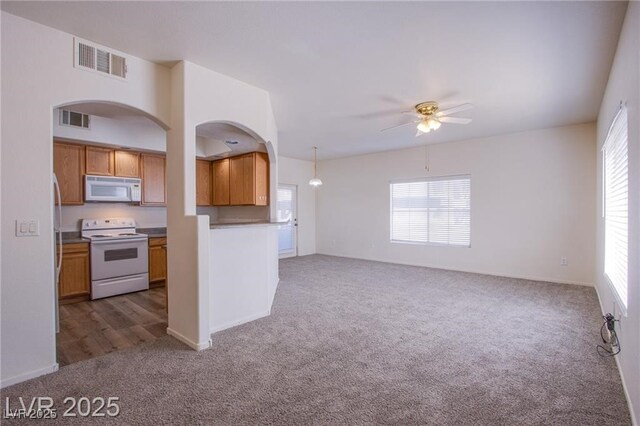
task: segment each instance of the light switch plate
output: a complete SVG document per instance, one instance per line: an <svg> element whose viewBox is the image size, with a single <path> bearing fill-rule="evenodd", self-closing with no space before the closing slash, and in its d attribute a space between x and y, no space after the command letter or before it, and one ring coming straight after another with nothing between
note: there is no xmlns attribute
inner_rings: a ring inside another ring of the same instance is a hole
<svg viewBox="0 0 640 426"><path fill-rule="evenodd" d="M16 220L16 236L18 237L35 236L39 236L39 221L35 220Z"/></svg>

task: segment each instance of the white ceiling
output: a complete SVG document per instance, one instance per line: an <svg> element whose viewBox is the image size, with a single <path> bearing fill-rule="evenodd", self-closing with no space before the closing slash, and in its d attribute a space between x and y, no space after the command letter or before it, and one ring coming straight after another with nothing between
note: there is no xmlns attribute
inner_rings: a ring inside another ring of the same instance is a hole
<svg viewBox="0 0 640 426"><path fill-rule="evenodd" d="M198 139L199 148L205 157L210 159L217 158L221 158L255 151L266 152L266 146L259 142L252 136L243 130L235 126L223 123L206 123L196 126L196 135ZM232 142L238 142L235 144L226 144L227 141Z"/></svg>
<svg viewBox="0 0 640 426"><path fill-rule="evenodd" d="M270 91L279 132L280 154L298 158L312 158L312 147L317 144L319 158L329 158L541 128L592 121L596 118L627 4L614 2L229 2L1 2L3 10L149 60L167 64L183 58ZM439 131L414 138L415 130L409 126L380 134L379 130L407 120L399 113L426 99L440 101L443 107L469 101L477 106L473 111L460 114L475 119L470 125L443 125Z"/></svg>

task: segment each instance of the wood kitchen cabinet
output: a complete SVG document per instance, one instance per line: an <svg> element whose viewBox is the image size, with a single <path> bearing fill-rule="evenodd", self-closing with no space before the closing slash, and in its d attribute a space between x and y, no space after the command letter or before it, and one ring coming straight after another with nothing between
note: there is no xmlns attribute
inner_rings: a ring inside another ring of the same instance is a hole
<svg viewBox="0 0 640 426"><path fill-rule="evenodd" d="M72 243L62 245L63 256L58 287L58 294L60 303L70 303L82 300L88 300L90 296L90 268L89 243ZM58 247L57 255L60 255Z"/></svg>
<svg viewBox="0 0 640 426"><path fill-rule="evenodd" d="M264 206L268 205L268 191L269 187L268 164L268 158L267 153L255 152L252 153L230 158L229 169L229 183L230 205L253 205Z"/></svg>
<svg viewBox="0 0 640 426"><path fill-rule="evenodd" d="M140 177L140 153L136 152L124 151L115 151L114 157L115 169L115 176L122 177L129 177L136 178Z"/></svg>
<svg viewBox="0 0 640 426"><path fill-rule="evenodd" d="M255 170L255 205L262 206L267 206L269 203L269 163L268 154L264 153L256 152L254 164Z"/></svg>
<svg viewBox="0 0 640 426"><path fill-rule="evenodd" d="M141 205L152 206L162 206L166 205L166 158L162 155L142 153L140 157L142 184L142 196Z"/></svg>
<svg viewBox="0 0 640 426"><path fill-rule="evenodd" d="M86 146L85 151L85 162L86 174L93 175L102 175L113 176L115 172L115 153L114 149L91 146Z"/></svg>
<svg viewBox="0 0 640 426"><path fill-rule="evenodd" d="M208 206L212 204L212 181L211 176L212 170L212 166L211 162L204 160L196 160L196 206Z"/></svg>
<svg viewBox="0 0 640 426"><path fill-rule="evenodd" d="M167 241L165 237L157 237L153 238L149 238L149 251L148 255L149 263L149 277L150 287L158 287L163 285L167 277Z"/></svg>
<svg viewBox="0 0 640 426"><path fill-rule="evenodd" d="M224 206L230 204L230 196L229 167L230 161L227 157L226 159L218 160L212 162L211 171L212 169L212 205L217 206Z"/></svg>
<svg viewBox="0 0 640 426"><path fill-rule="evenodd" d="M61 205L80 205L84 204L83 189L83 177L85 166L85 147L82 145L69 144L54 141L53 152L53 168L57 178L61 195Z"/></svg>

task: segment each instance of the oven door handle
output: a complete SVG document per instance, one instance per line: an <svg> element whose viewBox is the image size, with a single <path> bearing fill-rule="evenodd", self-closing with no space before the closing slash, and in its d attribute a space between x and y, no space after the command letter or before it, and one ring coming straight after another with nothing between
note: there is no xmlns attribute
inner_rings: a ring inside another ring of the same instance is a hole
<svg viewBox="0 0 640 426"><path fill-rule="evenodd" d="M112 245L129 243L138 242L148 242L148 238L132 238L130 239L108 240L91 241L91 245L108 245L108 244Z"/></svg>

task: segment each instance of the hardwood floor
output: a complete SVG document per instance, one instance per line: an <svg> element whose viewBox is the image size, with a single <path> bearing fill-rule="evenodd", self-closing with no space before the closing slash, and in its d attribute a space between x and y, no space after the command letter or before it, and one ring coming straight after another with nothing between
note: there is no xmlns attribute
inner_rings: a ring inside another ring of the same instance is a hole
<svg viewBox="0 0 640 426"><path fill-rule="evenodd" d="M102 299L60 306L60 332L57 336L57 350L58 364L62 366L108 353L145 342L152 341L166 334L167 320L165 290L163 286L145 291Z"/></svg>

